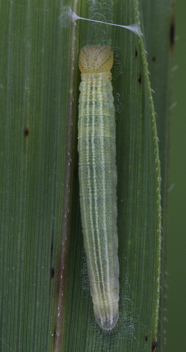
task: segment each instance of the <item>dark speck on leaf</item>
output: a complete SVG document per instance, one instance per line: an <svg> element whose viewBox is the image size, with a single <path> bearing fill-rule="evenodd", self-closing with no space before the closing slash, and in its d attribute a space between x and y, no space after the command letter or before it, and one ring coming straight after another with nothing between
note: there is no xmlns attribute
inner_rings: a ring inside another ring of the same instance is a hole
<svg viewBox="0 0 186 352"><path fill-rule="evenodd" d="M29 132L28 128L25 128L24 131L24 135L26 138L29 134Z"/></svg>

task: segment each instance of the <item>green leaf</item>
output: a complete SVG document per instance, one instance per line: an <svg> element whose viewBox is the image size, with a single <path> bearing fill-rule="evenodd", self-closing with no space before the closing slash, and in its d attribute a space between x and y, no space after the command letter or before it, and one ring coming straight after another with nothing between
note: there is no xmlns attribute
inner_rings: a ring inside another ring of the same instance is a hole
<svg viewBox="0 0 186 352"><path fill-rule="evenodd" d="M167 90L169 79L169 29L171 12L169 0L162 4L158 1L126 2L79 2L71 1L71 10L83 17L125 25L136 23L141 26L143 37L139 37L127 29L80 20L73 23L64 13L65 2L31 1L3 1L0 6L2 35L0 64L1 70L0 110L1 114L0 145L0 194L1 224L0 248L1 254L1 304L0 347L2 351L107 351L152 351L152 345L158 337L158 344L163 350L163 334L162 313L158 314L160 286L160 178L159 155L156 125L157 120L161 164L163 224L166 205L167 146L169 97ZM114 67L112 71L117 124L118 216L119 258L120 268L120 296L119 307L120 317L116 329L107 335L96 325L90 293L79 208L77 137L78 100L80 77L78 66L79 51L85 45L109 45L113 47L115 56ZM159 330L161 337L157 332L158 316L160 319ZM151 87L156 91L153 103Z"/></svg>

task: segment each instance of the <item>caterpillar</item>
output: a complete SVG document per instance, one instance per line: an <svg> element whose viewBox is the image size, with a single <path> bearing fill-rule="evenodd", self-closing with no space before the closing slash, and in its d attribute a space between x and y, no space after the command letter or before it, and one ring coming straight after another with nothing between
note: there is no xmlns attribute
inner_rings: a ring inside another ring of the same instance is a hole
<svg viewBox="0 0 186 352"><path fill-rule="evenodd" d="M81 49L79 59L79 66L81 73L79 104L78 131L79 173L80 202L81 216L85 250L86 254L91 293L95 318L100 327L104 330L112 330L118 321L119 313L118 305L119 299L119 274L118 249L117 222L116 187L117 181L116 160L115 131L115 116L114 101L111 82L112 76L110 71L113 65L113 51L111 47L107 46L87 46Z"/></svg>

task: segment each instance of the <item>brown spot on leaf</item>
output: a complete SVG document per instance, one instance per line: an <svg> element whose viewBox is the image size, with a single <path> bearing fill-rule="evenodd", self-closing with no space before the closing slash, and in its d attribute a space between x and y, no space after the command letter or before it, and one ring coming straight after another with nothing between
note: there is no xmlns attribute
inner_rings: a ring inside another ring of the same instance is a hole
<svg viewBox="0 0 186 352"><path fill-rule="evenodd" d="M141 85L142 78L141 77L141 73L138 78L139 85L140 83Z"/></svg>
<svg viewBox="0 0 186 352"><path fill-rule="evenodd" d="M175 26L174 19L172 19L170 26L170 35L169 33L170 41L170 46L173 51L173 48L175 40Z"/></svg>
<svg viewBox="0 0 186 352"><path fill-rule="evenodd" d="M24 130L24 137L27 137L29 134L29 130L26 126Z"/></svg>
<svg viewBox="0 0 186 352"><path fill-rule="evenodd" d="M53 279L55 274L55 272L54 268L51 268L51 279Z"/></svg>
<svg viewBox="0 0 186 352"><path fill-rule="evenodd" d="M153 342L152 345L152 352L156 351L157 346L157 342Z"/></svg>

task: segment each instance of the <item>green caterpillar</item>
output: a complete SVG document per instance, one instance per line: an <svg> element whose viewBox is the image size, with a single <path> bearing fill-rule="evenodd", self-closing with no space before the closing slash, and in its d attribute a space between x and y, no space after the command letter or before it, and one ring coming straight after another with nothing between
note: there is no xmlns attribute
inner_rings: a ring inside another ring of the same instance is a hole
<svg viewBox="0 0 186 352"><path fill-rule="evenodd" d="M79 66L81 73L81 78L79 104L78 135L79 167L80 201L81 215L85 247L94 312L96 320L102 329L107 330L111 330L116 325L119 315L118 305L119 297L119 273L117 223L116 185L117 183L115 133L115 111L113 102L112 85L111 83L112 75L110 71L113 65L113 50L107 46L88 46L81 49L79 60Z"/></svg>

